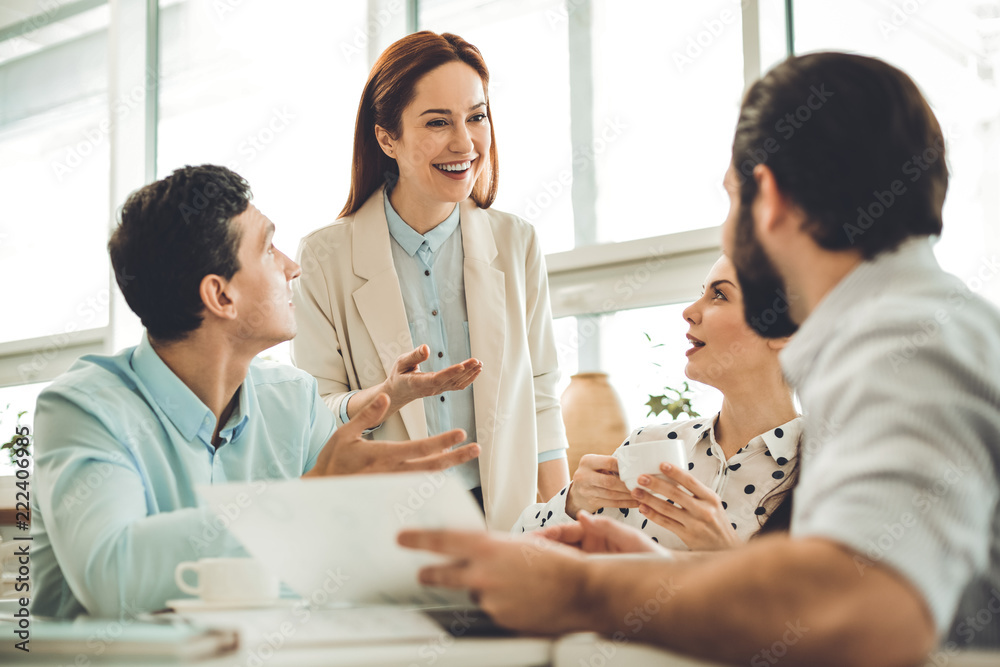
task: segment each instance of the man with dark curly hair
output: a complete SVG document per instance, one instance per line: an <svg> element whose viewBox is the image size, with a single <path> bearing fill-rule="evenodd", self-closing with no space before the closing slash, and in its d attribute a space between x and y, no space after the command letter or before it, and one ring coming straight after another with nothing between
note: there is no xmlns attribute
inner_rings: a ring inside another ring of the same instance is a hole
<svg viewBox="0 0 1000 667"><path fill-rule="evenodd" d="M418 441L399 443L362 440L362 432L379 424L389 404L386 395L378 395L365 407L362 417L335 431L335 419L318 396L315 379L299 369L254 359L258 353L295 335L296 326L289 283L301 273L298 265L273 246L274 224L251 203L248 182L223 166L187 166L133 193L123 205L120 224L108 244L118 285L147 330L139 344L111 356L86 355L40 395L36 409L32 613L66 618L80 614L118 616L162 608L168 599L182 595L174 580L174 568L184 560L242 554L240 547L208 509L198 507L195 485L358 473L445 469L478 456L478 444L450 449L465 438L460 429Z"/></svg>

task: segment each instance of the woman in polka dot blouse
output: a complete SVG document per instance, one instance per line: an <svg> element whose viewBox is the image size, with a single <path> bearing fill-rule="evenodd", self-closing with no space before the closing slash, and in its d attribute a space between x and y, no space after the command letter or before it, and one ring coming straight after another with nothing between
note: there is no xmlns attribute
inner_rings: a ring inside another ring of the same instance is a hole
<svg viewBox="0 0 1000 667"><path fill-rule="evenodd" d="M794 408L791 392L783 377L777 355L788 339L765 339L746 324L743 315L742 295L730 259L722 256L709 272L702 296L682 313L689 325L686 376L717 388L724 394L722 409L713 417L639 428L631 432L621 447L649 440L678 439L685 445L688 469L660 468L669 481L640 476L640 488L631 494L618 476L617 461L612 456L584 455L571 483L546 503L533 504L524 510L513 530L517 533L573 521L579 511L616 518L639 529L660 545L674 549L707 550L728 548L744 541L760 530L793 482L802 423ZM651 495L650 491L679 501L676 506Z"/></svg>

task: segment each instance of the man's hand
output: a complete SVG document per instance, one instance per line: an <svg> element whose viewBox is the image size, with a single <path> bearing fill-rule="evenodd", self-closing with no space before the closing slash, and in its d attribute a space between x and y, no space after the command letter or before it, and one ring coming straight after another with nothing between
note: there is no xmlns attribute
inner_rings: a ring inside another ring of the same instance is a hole
<svg viewBox="0 0 1000 667"><path fill-rule="evenodd" d="M567 547L529 534L517 537L481 532L438 530L403 530L398 537L398 543L405 547L427 550L454 558L447 564L424 567L418 577L422 584L470 591L471 596L498 624L517 630L546 634L554 634L591 629L590 611L604 612L588 598L586 567L582 554Z"/></svg>
<svg viewBox="0 0 1000 667"><path fill-rule="evenodd" d="M599 517L583 512L578 515L576 523L549 526L533 533L534 535L575 547L586 553L604 554L641 553L671 556L672 552L654 542L646 535L631 526L603 517Z"/></svg>
<svg viewBox="0 0 1000 667"><path fill-rule="evenodd" d="M478 377L482 370L482 363L475 359L469 359L437 372L421 372L418 366L429 358L430 351L426 344L417 348L401 355L397 358L391 371L382 385L383 391L388 395L391 402L389 412L391 414L413 400L436 395L449 391L456 391L465 389Z"/></svg>
<svg viewBox="0 0 1000 667"><path fill-rule="evenodd" d="M475 442L451 451L451 447L465 440L465 431L457 429L429 438L403 442L372 441L361 439L363 431L382 422L390 401L385 394L379 394L348 423L337 429L321 451L316 464L304 477L352 474L442 470L469 461L480 454L480 447Z"/></svg>
<svg viewBox="0 0 1000 667"><path fill-rule="evenodd" d="M592 513L603 507L620 508L637 508L640 504L630 494L628 489L619 477L617 461L614 457L590 454L582 457L567 493L566 506L566 514L575 518L580 510Z"/></svg>
<svg viewBox="0 0 1000 667"><path fill-rule="evenodd" d="M634 490L631 495L640 503L639 512L655 523L674 533L692 550L715 550L731 548L743 544L734 530L718 495L687 472L669 464L660 464L660 470L669 480L645 475L640 476L638 482L641 487ZM670 499L677 504L672 504L653 495L655 493Z"/></svg>

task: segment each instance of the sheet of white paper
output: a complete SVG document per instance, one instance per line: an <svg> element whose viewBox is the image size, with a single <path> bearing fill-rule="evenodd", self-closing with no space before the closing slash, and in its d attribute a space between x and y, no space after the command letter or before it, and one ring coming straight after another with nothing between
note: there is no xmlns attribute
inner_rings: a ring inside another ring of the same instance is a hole
<svg viewBox="0 0 1000 667"><path fill-rule="evenodd" d="M203 627L231 628L239 632L241 644L251 648L268 643L275 649L279 644L287 646L368 644L375 642L411 642L440 637L444 632L444 628L420 611L396 606L355 607L347 609L317 609L306 606L304 601L298 601L294 607L259 610L238 610L177 613L177 615Z"/></svg>
<svg viewBox="0 0 1000 667"><path fill-rule="evenodd" d="M225 484L198 487L198 492L250 554L257 558L291 588L314 605L361 603L420 605L468 604L467 594L421 587L416 578L420 567L443 559L433 554L405 549L395 542L401 527L414 527L486 530L482 514L472 495L449 476L440 472L348 476L316 479Z"/></svg>

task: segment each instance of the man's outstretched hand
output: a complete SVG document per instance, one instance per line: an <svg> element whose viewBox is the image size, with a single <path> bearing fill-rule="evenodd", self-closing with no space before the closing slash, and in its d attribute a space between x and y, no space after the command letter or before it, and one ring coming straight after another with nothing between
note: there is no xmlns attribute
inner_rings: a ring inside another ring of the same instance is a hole
<svg viewBox="0 0 1000 667"><path fill-rule="evenodd" d="M347 423L336 430L319 454L316 465L302 477L313 477L334 475L443 470L466 462L478 456L481 450L475 442L453 450L451 448L465 439L465 431L457 429L432 437L417 440L398 442L363 440L362 435L365 430L376 426L382 422L389 407L389 398L381 392Z"/></svg>

